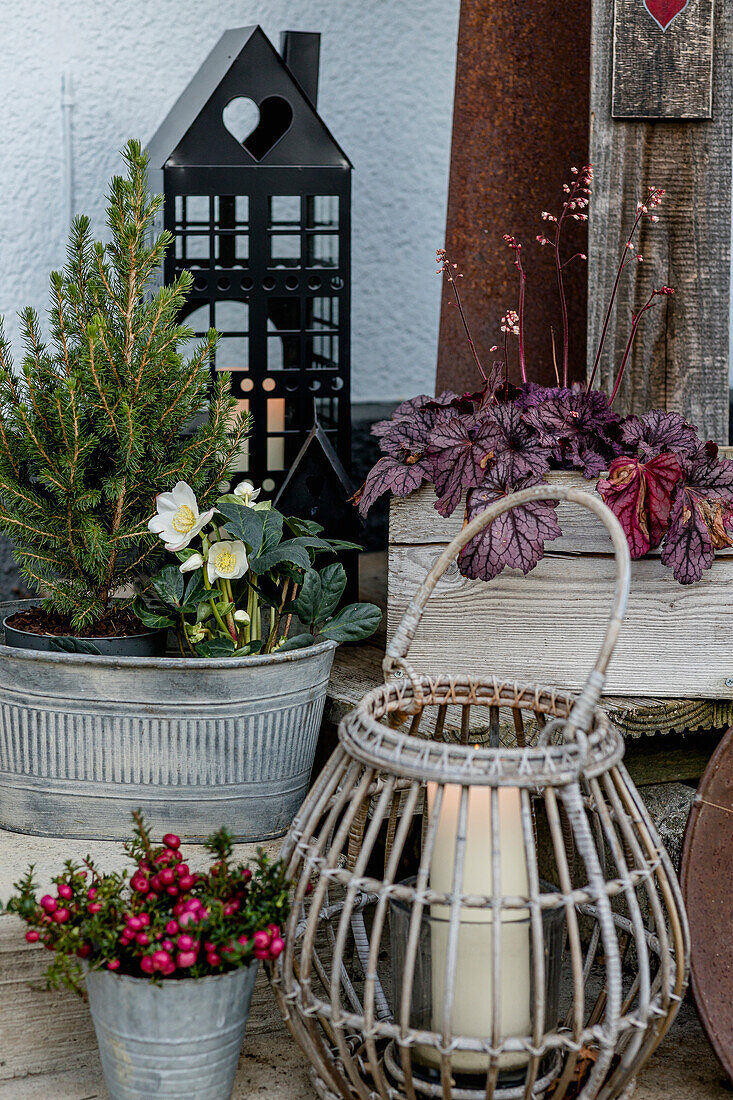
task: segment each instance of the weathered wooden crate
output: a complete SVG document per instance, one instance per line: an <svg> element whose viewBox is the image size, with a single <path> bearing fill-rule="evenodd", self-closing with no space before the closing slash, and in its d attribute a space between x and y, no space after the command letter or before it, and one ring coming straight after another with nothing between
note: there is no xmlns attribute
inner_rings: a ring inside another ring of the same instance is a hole
<svg viewBox="0 0 733 1100"><path fill-rule="evenodd" d="M429 600L409 655L417 671L480 672L580 689L601 643L610 605L614 568L610 540L602 527L586 510L564 503L557 508L563 536L546 545L546 556L527 577L517 570L506 570L490 583L464 579L454 565L442 579ZM620 638L609 671L606 690L610 695L733 699L733 552L721 553L698 583L682 587L661 563L658 552L632 563L631 597ZM392 636L408 603L437 556L463 525L462 507L446 520L434 510L435 490L426 486L408 497L393 500L390 515L388 635ZM571 473L552 473L549 480L595 492L595 483Z"/></svg>

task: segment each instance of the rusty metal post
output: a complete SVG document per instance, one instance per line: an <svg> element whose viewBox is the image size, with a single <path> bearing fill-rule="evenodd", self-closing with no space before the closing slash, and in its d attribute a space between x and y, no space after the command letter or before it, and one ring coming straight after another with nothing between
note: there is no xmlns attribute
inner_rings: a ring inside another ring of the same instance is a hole
<svg viewBox="0 0 733 1100"><path fill-rule="evenodd" d="M545 0L519 5L509 0L461 0L446 240L446 248L464 273L460 291L482 361L491 361L490 347L498 341L500 316L509 308L516 308L517 284L512 255L501 237L510 232L523 242L523 263L528 270L525 338L528 373L531 380L554 384L550 324L554 325L560 363L562 357L559 310L553 255L534 240L543 227L539 211L556 207L570 166L587 162L589 137L590 5ZM477 388L477 374L454 307L448 305L444 286L437 371L437 390ZM580 261L567 268L566 284L570 306L570 377L586 377L586 269ZM577 225L571 242L586 252L583 230ZM516 347L510 350L511 378L517 379Z"/></svg>

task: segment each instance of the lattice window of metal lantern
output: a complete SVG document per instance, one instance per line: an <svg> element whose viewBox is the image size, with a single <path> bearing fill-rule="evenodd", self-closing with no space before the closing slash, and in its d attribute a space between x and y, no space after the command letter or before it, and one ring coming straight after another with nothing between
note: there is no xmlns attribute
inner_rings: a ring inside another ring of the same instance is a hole
<svg viewBox="0 0 733 1100"><path fill-rule="evenodd" d="M277 492L314 422L314 412L348 471L350 463L350 165L315 111L319 36L287 32L282 47L291 69L258 28L226 32L150 144L152 182L161 181L165 199L164 226L175 238L164 265L166 282L188 269L194 279L191 294L181 319L200 337L212 326L221 334L214 368L231 371L233 396L253 417L252 433L239 471L271 494ZM246 97L259 104L260 118L255 130L235 141L225 121L232 104Z"/></svg>

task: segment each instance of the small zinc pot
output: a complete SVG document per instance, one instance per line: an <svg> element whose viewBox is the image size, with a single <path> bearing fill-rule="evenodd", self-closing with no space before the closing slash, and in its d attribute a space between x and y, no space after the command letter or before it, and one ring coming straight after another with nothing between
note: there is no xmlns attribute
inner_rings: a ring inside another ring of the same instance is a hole
<svg viewBox="0 0 733 1100"><path fill-rule="evenodd" d="M224 824L238 841L260 841L284 834L306 795L336 643L328 640L302 650L264 656L217 659L170 657L102 656L71 652L43 652L0 645L0 827L20 832L83 839L126 839L133 810L140 809L155 833L173 831L188 841L201 841ZM28 604L0 604L0 621Z"/></svg>
<svg viewBox="0 0 733 1100"><path fill-rule="evenodd" d="M168 631L164 629L158 630L143 630L140 634L122 637L99 636L86 637L82 639L72 637L38 633L19 629L9 624L8 620L13 614L5 616L2 623L5 643L9 647L47 652L60 651L59 643L66 643L70 651L78 644L91 644L100 655L149 657L165 655Z"/></svg>
<svg viewBox="0 0 733 1100"><path fill-rule="evenodd" d="M86 985L106 1083L112 1100L146 1100L189 1096L201 1100L230 1100L258 967L255 963L223 975L194 979L152 981L103 971L87 972Z"/></svg>

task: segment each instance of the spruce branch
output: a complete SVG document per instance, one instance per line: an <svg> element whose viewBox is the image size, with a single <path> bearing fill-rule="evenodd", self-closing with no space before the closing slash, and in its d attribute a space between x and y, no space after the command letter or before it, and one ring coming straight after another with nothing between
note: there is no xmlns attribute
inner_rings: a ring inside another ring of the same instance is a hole
<svg viewBox="0 0 733 1100"><path fill-rule="evenodd" d="M64 269L50 275L49 320L50 341L46 343L34 311L24 311L23 330L25 353L20 373L13 369L11 350L0 328L0 529L14 538L24 577L44 592L46 606L67 617L72 627L90 626L107 611L121 585L136 581L157 545L147 529L155 495L174 481L185 480L199 493L211 494L225 475L247 432L248 419L232 415L235 405L223 374L212 380L210 364L216 336L212 331L189 357L182 352L193 334L177 321L192 285L187 271L171 284L150 294L151 277L157 272L172 238L151 232L163 198L148 193L147 160L139 142L130 142L124 151L125 173L110 181L107 219L110 243L94 242L88 217L76 218L71 228ZM191 421L203 415L203 422L191 432Z"/></svg>

